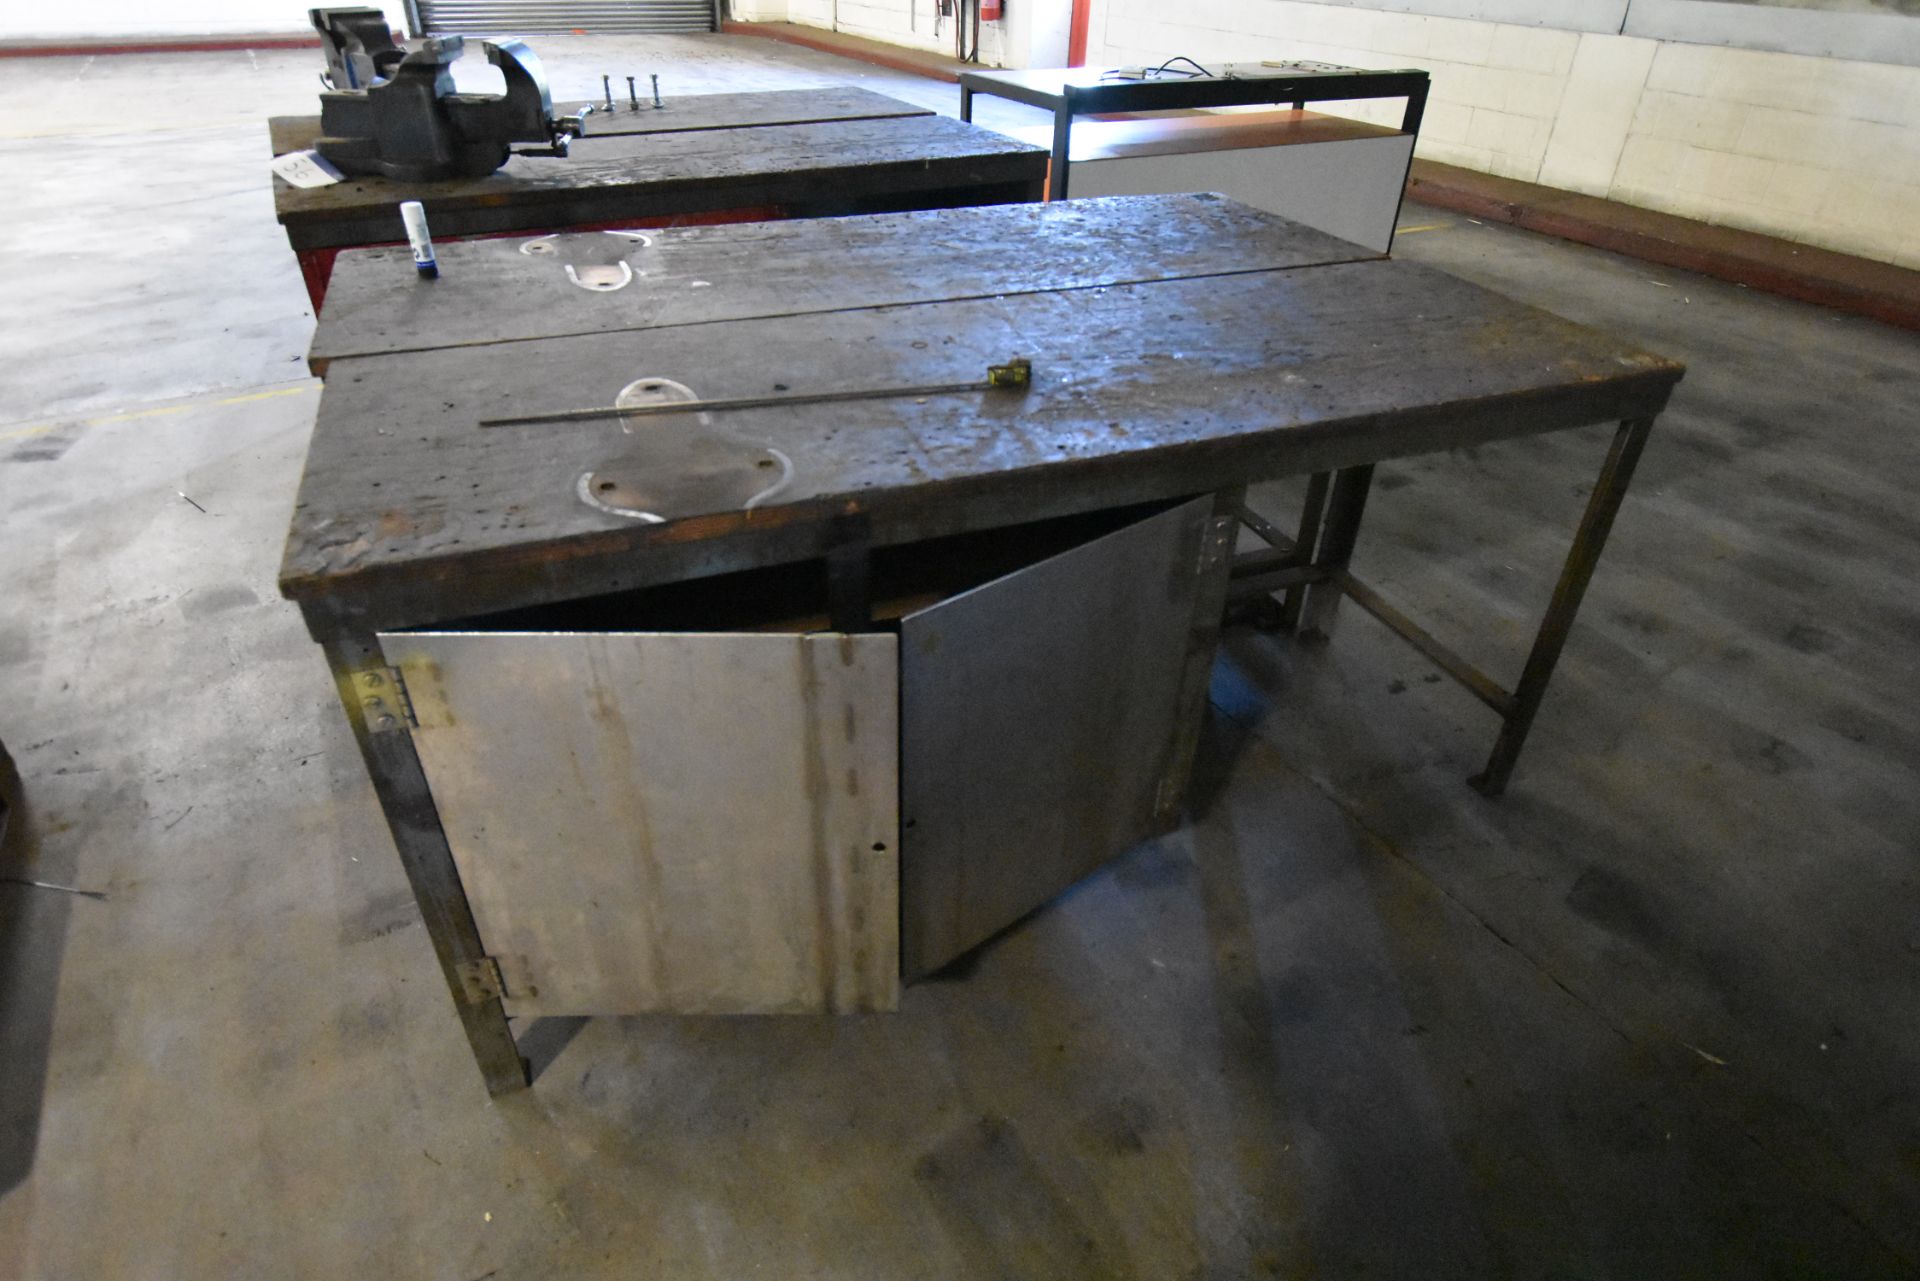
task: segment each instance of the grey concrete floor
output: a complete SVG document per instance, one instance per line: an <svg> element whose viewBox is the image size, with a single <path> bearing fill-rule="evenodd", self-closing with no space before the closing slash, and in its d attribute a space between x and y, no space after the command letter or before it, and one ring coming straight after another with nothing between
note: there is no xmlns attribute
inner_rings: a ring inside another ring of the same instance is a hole
<svg viewBox="0 0 1920 1281"><path fill-rule="evenodd" d="M832 1020L596 1018L526 1028L535 1088L495 1103L481 1091L323 666L273 579L318 388L299 374L312 318L266 196L263 116L309 106L314 56L284 52L16 61L0 81L0 386L0 725L24 797L0 874L80 887L99 899L0 883L0 1277L535 1277L1895 1277L1920 1272L1920 786L1920 526L1914 506L1920 342L1912 335L1602 254L1409 206L1398 251L1686 359L1693 369L1654 439L1512 791L1491 804L1465 787L1494 730L1481 708L1359 615L1322 648L1239 631L1222 660L1191 824L1119 861L940 981L910 989L898 1015ZM1383 467L1357 567L1503 675L1512 673L1606 439L1598 429ZM615 71L663 69L670 91L858 81L951 110L953 89L761 41L541 41L562 95Z"/></svg>

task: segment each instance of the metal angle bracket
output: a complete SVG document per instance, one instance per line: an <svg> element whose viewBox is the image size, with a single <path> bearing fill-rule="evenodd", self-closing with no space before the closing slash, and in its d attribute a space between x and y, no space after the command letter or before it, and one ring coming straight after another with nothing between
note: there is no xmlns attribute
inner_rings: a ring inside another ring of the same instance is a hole
<svg viewBox="0 0 1920 1281"><path fill-rule="evenodd" d="M1203 578L1226 561L1231 555L1238 528L1238 519L1233 516L1220 516L1211 520L1203 530L1194 572Z"/></svg>
<svg viewBox="0 0 1920 1281"><path fill-rule="evenodd" d="M369 731L376 733L401 730L418 724L401 672L396 667L376 666L356 670L353 674L353 690Z"/></svg>
<svg viewBox="0 0 1920 1281"><path fill-rule="evenodd" d="M1193 571L1204 589L1206 582L1231 561L1240 522L1235 514L1215 516L1202 526ZM1183 773L1174 770L1162 776L1155 790L1154 813L1162 822L1173 819L1185 794L1187 780ZM1195 627L1204 632L1211 632L1211 620L1204 609Z"/></svg>
<svg viewBox="0 0 1920 1281"><path fill-rule="evenodd" d="M507 994L499 965L493 957L483 956L475 959L456 963L455 970L466 1004L475 1005L502 998Z"/></svg>
<svg viewBox="0 0 1920 1281"><path fill-rule="evenodd" d="M1169 775L1162 777L1156 789L1154 808L1155 815L1161 822L1170 822L1175 816L1185 788L1173 777Z"/></svg>

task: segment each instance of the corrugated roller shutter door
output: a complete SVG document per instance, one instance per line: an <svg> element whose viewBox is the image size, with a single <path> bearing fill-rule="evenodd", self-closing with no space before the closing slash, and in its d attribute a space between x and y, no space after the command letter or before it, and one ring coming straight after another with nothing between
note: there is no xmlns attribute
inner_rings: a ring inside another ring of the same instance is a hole
<svg viewBox="0 0 1920 1281"><path fill-rule="evenodd" d="M418 0L417 11L422 31L431 34L455 33L475 35L552 33L578 30L590 33L666 33L715 31L714 0Z"/></svg>

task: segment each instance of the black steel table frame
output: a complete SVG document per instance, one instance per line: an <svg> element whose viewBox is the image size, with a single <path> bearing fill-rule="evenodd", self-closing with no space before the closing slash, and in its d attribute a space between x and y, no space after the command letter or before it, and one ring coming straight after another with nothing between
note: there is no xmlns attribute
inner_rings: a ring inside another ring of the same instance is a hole
<svg viewBox="0 0 1920 1281"><path fill-rule="evenodd" d="M1429 90L1429 74L1423 70L1402 70L1305 73L1297 76L1273 75L1175 77L1136 81L1123 80L1087 85L1065 84L1056 92L999 79L994 73L963 72L960 77L960 120L971 122L974 93L984 93L1053 111L1054 121L1047 199L1067 199L1071 128L1075 116L1286 103L1300 110L1309 102L1391 98L1406 99L1401 130L1417 139Z"/></svg>
<svg viewBox="0 0 1920 1281"><path fill-rule="evenodd" d="M1350 568L1375 464L1354 466L1310 477L1297 535L1288 536L1255 511L1242 509L1241 521L1271 548L1235 557L1229 599L1246 600L1285 590L1279 618L1283 629L1323 638L1331 634L1340 600L1346 597L1392 630L1496 713L1503 725L1484 769L1470 781L1484 796L1497 797L1504 791L1528 735L1655 420L1644 418L1623 421L1616 430L1516 686L1507 690L1352 574Z"/></svg>

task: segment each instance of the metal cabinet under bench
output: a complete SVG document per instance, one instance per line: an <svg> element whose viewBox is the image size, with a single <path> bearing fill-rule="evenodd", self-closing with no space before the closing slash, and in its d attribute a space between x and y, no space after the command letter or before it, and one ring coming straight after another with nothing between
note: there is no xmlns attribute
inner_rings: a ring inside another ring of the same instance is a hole
<svg viewBox="0 0 1920 1281"><path fill-rule="evenodd" d="M1176 729L1211 503L1201 499L1145 513L1129 509L875 551L871 626L832 631L823 562L803 562L378 636L383 658L401 682L412 737L507 1012L517 1015L836 1012L895 1007L901 982L933 970L1044 902L1169 819L1182 784Z"/></svg>
<svg viewBox="0 0 1920 1281"><path fill-rule="evenodd" d="M638 238L583 235L448 244L439 281L418 282L404 249L343 253L309 361L326 379L280 578L328 660L470 1043L491 1091L526 1085L509 1014L870 1010L1178 816L1229 586L1306 589L1305 622L1325 633L1343 597L1390 622L1503 719L1483 790L1504 786L1651 425L1682 370L1674 363L1465 283L1204 194L1133 197L661 231ZM1518 688L1509 694L1386 604L1347 570L1376 461L1604 421L1620 423ZM1242 505L1247 483L1286 475L1330 476L1290 544ZM1276 545L1238 562L1232 544L1243 521ZM616 267L624 289L580 288L584 274Z"/></svg>

